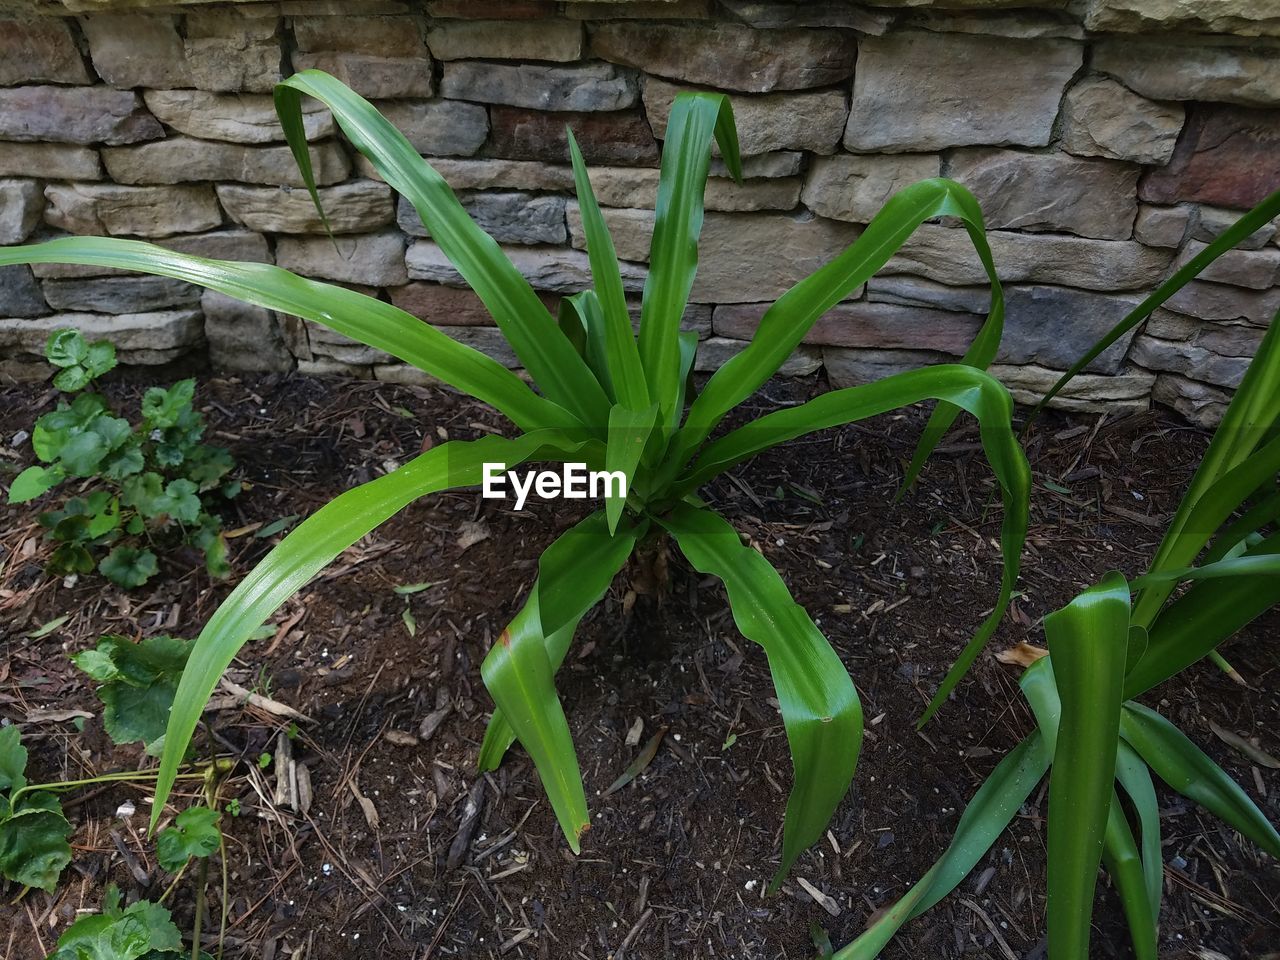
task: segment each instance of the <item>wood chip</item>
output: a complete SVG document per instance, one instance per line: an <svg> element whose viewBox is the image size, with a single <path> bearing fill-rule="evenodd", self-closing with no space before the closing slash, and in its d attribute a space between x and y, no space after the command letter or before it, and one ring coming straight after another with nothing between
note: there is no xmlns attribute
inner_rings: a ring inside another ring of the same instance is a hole
<svg viewBox="0 0 1280 960"><path fill-rule="evenodd" d="M838 917L841 911L837 902L831 897L821 891L807 880L802 877L797 877L797 882L815 902L833 917Z"/></svg>
<svg viewBox="0 0 1280 960"><path fill-rule="evenodd" d="M489 538L489 529L483 521L465 521L459 524L459 532L456 542L460 552L464 552L472 546Z"/></svg>

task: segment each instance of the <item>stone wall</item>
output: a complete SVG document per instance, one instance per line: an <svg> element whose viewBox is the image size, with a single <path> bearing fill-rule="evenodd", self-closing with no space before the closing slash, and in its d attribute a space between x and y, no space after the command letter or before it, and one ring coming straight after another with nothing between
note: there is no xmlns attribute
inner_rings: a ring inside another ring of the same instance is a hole
<svg viewBox="0 0 1280 960"><path fill-rule="evenodd" d="M589 281L565 144L565 124L576 130L635 297L644 283L661 137L672 99L681 89L711 86L733 92L748 178L740 188L713 169L699 273L686 323L704 337L699 364L709 370L743 346L768 302L848 245L893 190L939 173L965 182L981 199L1010 307L998 372L1022 400L1032 398L1102 332L1244 210L1280 185L1280 7L1270 0L886 0L873 4L755 0L490 0L286 0L231 4L25 0L0 27L0 245L69 233L138 237L200 255L263 261L374 293L511 365L515 359L417 218L336 133L328 113L312 107L306 124L338 246L325 237L276 124L269 91L290 71L315 66L336 74L379 105L462 196L473 217L501 243L550 306ZM81 267L41 266L0 270L0 352L7 377L41 372L32 357L49 331L69 323L115 339L126 362L146 364L207 355L216 369L305 371L411 381L417 372L331 332L170 281ZM1272 224L1219 262L1077 380L1067 404L1094 409L1142 409L1152 396L1205 423L1217 417L1280 302L1280 241ZM798 374L821 367L838 386L962 353L987 305L983 276L962 229L940 222L924 226L878 276L821 320L787 368Z"/></svg>

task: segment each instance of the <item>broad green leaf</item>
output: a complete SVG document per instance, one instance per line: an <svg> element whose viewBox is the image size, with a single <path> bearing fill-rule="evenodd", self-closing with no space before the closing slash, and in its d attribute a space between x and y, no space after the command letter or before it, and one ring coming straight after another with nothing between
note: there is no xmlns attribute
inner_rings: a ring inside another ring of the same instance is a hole
<svg viewBox="0 0 1280 960"><path fill-rule="evenodd" d="M28 752L21 742L19 727L15 725L0 726L0 791L21 790L27 783L24 775L28 757Z"/></svg>
<svg viewBox="0 0 1280 960"><path fill-rule="evenodd" d="M116 367L117 361L115 347L111 342L105 340L93 342L89 344L86 358L83 364L92 378L100 377Z"/></svg>
<svg viewBox="0 0 1280 960"><path fill-rule="evenodd" d="M1050 779L1048 818L1047 920L1049 951L1056 960L1087 960L1097 870L1103 850L1115 775L1122 686L1129 629L1129 588L1122 574L1112 573L1043 621L1061 706L1061 716Z"/></svg>
<svg viewBox="0 0 1280 960"><path fill-rule="evenodd" d="M59 465L74 477L91 477L95 475L99 464L109 451L108 445L101 435L89 429L71 434L62 445L58 455Z"/></svg>
<svg viewBox="0 0 1280 960"><path fill-rule="evenodd" d="M269 264L211 260L182 254L140 241L95 237L68 237L28 246L0 247L0 264L67 263L109 267L183 280L262 307L313 321L396 357L496 408L525 431L546 427L579 428L578 418L549 400L537 395L510 370L478 351L464 345L392 305L342 287L303 278ZM52 459L35 448L45 461ZM76 403L90 395L80 394Z"/></svg>
<svg viewBox="0 0 1280 960"><path fill-rule="evenodd" d="M404 135L363 98L341 82L319 70L304 70L275 85L275 104L286 138L316 207L321 209L302 122L301 95L306 94L325 104L352 145L371 162L385 181L412 204L436 243L488 309L520 361L550 400L573 413L582 424L600 428L609 405L599 384L565 337L535 292L494 241L475 224L441 176L430 167ZM520 426L562 426L562 421L542 417ZM480 396L467 386L466 392Z"/></svg>
<svg viewBox="0 0 1280 960"><path fill-rule="evenodd" d="M679 392L679 327L697 271L699 237L704 219L704 197L713 137L719 145L727 167L737 180L742 179L736 129L729 97L719 93L680 93L673 102L666 127L648 273L644 287L639 338L639 353L651 400L660 404L659 422L673 427L678 413L675 406Z"/></svg>
<svg viewBox="0 0 1280 960"><path fill-rule="evenodd" d="M806 403L763 416L705 446L690 475L676 485L673 496L690 493L716 475L770 447L808 433L876 415L930 398L943 400L976 416L984 450L1001 487L1004 509L1001 543L1004 565L999 598L993 610L958 657L919 722L925 724L964 675L1003 617L1017 578L1028 521L1030 471L1012 428L1012 402L1006 389L987 373L966 365L941 365L931 368L903 373L866 385L828 392Z"/></svg>
<svg viewBox="0 0 1280 960"><path fill-rule="evenodd" d="M118 890L112 886L102 913L82 917L74 922L58 939L57 948L48 960L158 960L162 957L175 954L183 949L181 934L173 923L169 911L161 905L147 901L138 901L121 911L116 903L110 902L114 890L114 899L118 902Z"/></svg>
<svg viewBox="0 0 1280 960"><path fill-rule="evenodd" d="M1280 858L1280 835L1239 785L1177 728L1158 713L1135 702L1125 704L1120 720L1120 733L1156 774L1173 789L1199 804L1255 842L1273 857Z"/></svg>
<svg viewBox="0 0 1280 960"><path fill-rule="evenodd" d="M565 532L539 558L539 573L531 595L537 598L538 613L547 653L553 672L559 669L566 655L579 621L604 595L613 579L631 554L637 539L647 528L644 524L633 526L625 523L610 536L606 515L599 510ZM480 771L495 770L516 736L500 710L495 710L487 728L478 761Z"/></svg>
<svg viewBox="0 0 1280 960"><path fill-rule="evenodd" d="M163 738L177 687L192 647L191 641L163 636L150 637L136 643L128 638L108 635L101 638L96 648L80 652L71 658L74 665L102 684L97 693L104 705L103 720L106 731L115 744L124 744L143 741L148 753L153 753L158 742Z"/></svg>
<svg viewBox="0 0 1280 960"><path fill-rule="evenodd" d="M770 887L777 889L799 854L820 838L838 804L848 790L857 762L862 736L862 711L854 685L838 655L801 606L794 602L781 577L763 556L742 543L735 529L720 515L682 503L658 521L673 535L682 553L699 573L714 575L724 582L735 623L743 636L765 648L793 761L795 782L786 808L781 864Z"/></svg>
<svg viewBox="0 0 1280 960"><path fill-rule="evenodd" d="M617 484L609 481L606 508L610 534L616 529L627 498L633 487L637 469L654 426L658 410L657 405L652 403L647 409L635 410L619 404L610 408L605 459L605 468L609 473L620 472L626 477L626 492L618 492Z"/></svg>
<svg viewBox="0 0 1280 960"><path fill-rule="evenodd" d="M71 368L85 363L89 356L89 347L82 334L77 330L68 328L57 331L50 335L45 345L45 356L49 363L60 368Z"/></svg>
<svg viewBox="0 0 1280 960"><path fill-rule="evenodd" d="M573 132L569 128L567 136L594 289L599 309L598 346L607 380L601 382L610 384L615 401L633 410L643 410L650 405L649 391L630 319L615 248L591 186L587 170ZM589 326L588 337L593 332Z"/></svg>
<svg viewBox="0 0 1280 960"><path fill-rule="evenodd" d="M36 498L54 487L65 478L65 473L58 467L47 467L36 465L25 469L15 478L9 488L8 497L9 503L24 503Z"/></svg>
<svg viewBox="0 0 1280 960"><path fill-rule="evenodd" d="M204 858L218 850L221 840L221 833L218 826L219 815L216 811L204 806L194 806L184 810L178 814L173 825L161 831L156 838L156 860L164 870L174 874L192 858Z"/></svg>
<svg viewBox="0 0 1280 960"><path fill-rule="evenodd" d="M238 585L211 617L196 642L181 681L169 719L152 816L153 828L169 795L179 765L206 704L223 671L244 643L280 606L345 549L422 495L481 483L485 462L500 462L509 466L529 460L581 460L598 470L603 457L599 441L580 441L552 429L509 439L491 435L472 442L449 442L426 452L395 471L339 495L291 531Z"/></svg>
<svg viewBox="0 0 1280 960"><path fill-rule="evenodd" d="M992 846L1043 777L1050 764L1051 752L1039 731L1034 731L1006 756L985 780L961 816L951 843L941 858L896 904L879 914L872 924L853 942L835 953L833 960L874 960L904 923L930 909L959 885Z"/></svg>
<svg viewBox="0 0 1280 960"><path fill-rule="evenodd" d="M65 393L73 393L87 386L91 381L90 373L85 367L78 365L73 365L60 370L54 376L52 382L55 388Z"/></svg>
<svg viewBox="0 0 1280 960"><path fill-rule="evenodd" d="M190 409L194 398L195 380L186 378L169 388L155 387L149 388L144 395L141 406L142 413L150 426L164 428L174 426L183 412Z"/></svg>
<svg viewBox="0 0 1280 960"><path fill-rule="evenodd" d="M134 589L143 585L158 572L158 565L155 555L148 549L121 545L113 548L98 564L98 570L112 582L126 589Z"/></svg>
<svg viewBox="0 0 1280 960"><path fill-rule="evenodd" d="M725 363L709 380L690 409L684 429L678 434L668 459L672 472L678 472L726 414L753 393L781 367L817 319L877 272L925 220L940 216L961 217L993 286L990 313L962 362L984 368L993 360L1003 331L1004 298L985 237L980 207L963 186L945 179L930 179L907 187L892 196L851 247L786 292L766 311L749 345ZM945 404L930 422L926 438L948 423Z"/></svg>
<svg viewBox="0 0 1280 960"><path fill-rule="evenodd" d="M31 806L14 812L0 822L0 875L16 883L52 892L62 871L70 862L72 854L67 839L72 832L69 824L60 811L37 806Z"/></svg>
<svg viewBox="0 0 1280 960"><path fill-rule="evenodd" d="M201 511L201 503L198 495L198 486L188 479L174 479L167 484L163 494L155 500L154 507L159 512L165 514L178 523L189 525L196 522Z"/></svg>
<svg viewBox="0 0 1280 960"><path fill-rule="evenodd" d="M546 647L539 617L538 596L535 592L499 637L480 666L484 683L504 717L534 762L548 799L569 845L575 854L580 852L581 837L590 826L577 758L568 726L554 686L554 672Z"/></svg>

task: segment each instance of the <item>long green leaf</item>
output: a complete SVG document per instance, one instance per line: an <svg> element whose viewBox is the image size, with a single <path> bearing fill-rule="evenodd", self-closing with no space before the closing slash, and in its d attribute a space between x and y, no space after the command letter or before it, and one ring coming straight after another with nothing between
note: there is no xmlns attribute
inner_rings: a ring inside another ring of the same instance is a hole
<svg viewBox="0 0 1280 960"><path fill-rule="evenodd" d="M1280 517L1280 489L1263 496L1259 499L1229 524L1220 529L1211 548L1205 553L1203 561L1206 565L1234 555L1246 547L1249 538L1258 534L1266 527L1274 524Z"/></svg>
<svg viewBox="0 0 1280 960"><path fill-rule="evenodd" d="M611 535L605 513L597 511L561 535L540 557L538 578L533 588L548 656L553 672L559 669L566 655L579 621L604 595L613 579L631 554L637 539L646 530L646 525L624 525ZM516 735L499 709L490 719L480 751L478 766L481 771L496 769Z"/></svg>
<svg viewBox="0 0 1280 960"><path fill-rule="evenodd" d="M634 410L641 410L650 405L649 391L630 319L615 248L591 186L585 163L571 128L567 133L577 193L595 294L598 298L601 322L599 329L605 363L616 401Z"/></svg>
<svg viewBox="0 0 1280 960"><path fill-rule="evenodd" d="M951 843L942 857L899 901L883 913L854 941L834 954L832 960L874 960L906 921L924 913L957 887L992 846L1043 777L1050 764L1051 753L1039 731L1033 731L1004 758L986 779L961 816Z"/></svg>
<svg viewBox="0 0 1280 960"><path fill-rule="evenodd" d="M983 448L1001 487L1004 506L1001 540L1004 566L999 597L993 610L958 657L920 720L921 726L931 718L969 668L1004 616L1016 580L1027 529L1030 480L1029 467L1012 429L1012 402L1006 389L989 375L971 366L951 364L898 374L870 384L832 391L803 404L763 416L706 445L689 475L675 486L675 497L691 492L716 475L770 447L808 433L870 417L926 399L940 399L977 417Z"/></svg>
<svg viewBox="0 0 1280 960"><path fill-rule="evenodd" d="M495 407L525 431L549 427L571 429L582 425L570 412L533 392L517 376L484 354L458 342L398 308L346 288L306 279L269 264L212 260L175 252L141 241L94 237L68 237L28 246L0 247L0 264L71 263L114 268L184 280L252 304L309 319L390 354Z"/></svg>
<svg viewBox="0 0 1280 960"><path fill-rule="evenodd" d="M1126 820L1118 797L1113 790L1107 815L1102 859L1114 883L1129 925L1135 960L1157 960L1157 939L1156 922L1146 888L1142 859L1132 832Z"/></svg>
<svg viewBox="0 0 1280 960"><path fill-rule="evenodd" d="M617 528L628 495L633 489L636 472L655 424L658 409L656 403L643 410L633 410L619 403L610 409L606 453L606 471L612 473L621 472L626 479L626 492L619 491L613 481L609 482L606 501L606 512L610 533Z"/></svg>
<svg viewBox="0 0 1280 960"><path fill-rule="evenodd" d="M1129 589L1122 574L1110 573L1098 585L1081 593L1069 605L1045 617L1044 626L1062 709L1050 781L1048 820L1047 919L1049 951L1054 960L1087 960L1096 873L1102 855L1115 775L1122 686L1129 629Z"/></svg>
<svg viewBox="0 0 1280 960"><path fill-rule="evenodd" d="M494 644L480 667L484 683L503 716L534 762L545 792L570 847L575 854L580 852L580 838L590 825L578 762L570 731L554 685L554 671L547 651L539 614L539 597L535 591Z"/></svg>
<svg viewBox="0 0 1280 960"><path fill-rule="evenodd" d="M168 723L151 821L153 831L162 814L179 766L205 706L224 670L257 627L340 553L416 499L428 493L481 483L485 463L499 462L511 465L531 459L550 460L579 459L600 464L603 454L599 441L576 441L557 431L537 431L512 440L490 435L473 442L450 442L428 451L397 470L339 495L292 530L241 582L213 614L195 642L176 694Z"/></svg>
<svg viewBox="0 0 1280 960"><path fill-rule="evenodd" d="M1120 733L1156 774L1173 789L1199 804L1255 842L1273 857L1280 858L1280 835L1240 786L1176 727L1158 713L1134 701L1125 704L1120 720Z"/></svg>
<svg viewBox="0 0 1280 960"><path fill-rule="evenodd" d="M684 92L676 97L669 115L665 137L650 254L650 266L644 288L639 339L639 352L649 390L649 399L659 404L661 423L672 425L679 388L679 327L697 271L699 238L704 218L704 193L710 165L710 149L713 137L718 142L726 165L737 180L742 179L736 130L729 98L722 94Z"/></svg>
<svg viewBox="0 0 1280 960"><path fill-rule="evenodd" d="M1126 333L1144 321L1160 306L1224 253L1280 215L1280 189L1266 198L1228 229L1224 231L1128 314L1064 373L1034 409L1030 419L1034 419L1045 406L1079 373Z"/></svg>
<svg viewBox="0 0 1280 960"><path fill-rule="evenodd" d="M1163 888L1163 868L1160 819L1157 799L1149 768L1126 741L1118 742L1116 778L1130 799L1138 818L1141 852L1145 887L1153 923L1158 920Z"/></svg>
<svg viewBox="0 0 1280 960"><path fill-rule="evenodd" d="M1280 574L1262 574L1208 580L1197 584L1163 609L1148 631L1147 650L1125 677L1125 699L1133 699L1201 659L1247 624L1280 601ZM1280 534L1273 534L1248 551L1247 558L1280 555Z"/></svg>
<svg viewBox="0 0 1280 960"><path fill-rule="evenodd" d="M876 273L926 219L952 215L962 219L991 282L991 305L989 315L962 362L984 368L994 359L1003 331L1004 298L986 240L980 208L971 194L961 185L945 179L931 179L906 187L889 199L858 239L836 258L788 290L765 313L749 345L725 363L710 379L689 411L685 427L677 435L668 459L672 476L676 475L726 414L758 389L788 358L818 318ZM929 434L939 433L938 426L955 411L930 421Z"/></svg>
<svg viewBox="0 0 1280 960"><path fill-rule="evenodd" d="M782 861L771 887L775 890L801 852L821 837L838 803L848 790L857 762L862 736L862 711L854 685L837 654L801 606L794 602L781 577L762 555L742 543L734 528L718 514L682 503L658 520L673 536L682 552L697 571L716 576L724 582L735 623L743 636L765 648L794 764L795 782L785 812Z"/></svg>
<svg viewBox="0 0 1280 960"><path fill-rule="evenodd" d="M1274 440L1258 453L1260 458L1251 465L1249 460L1280 420L1280 314L1262 342L1208 447L1173 520L1169 524L1149 570L1153 573L1189 566L1225 517L1263 481L1280 445ZM1145 588L1134 604L1134 621L1143 626L1151 625L1176 584L1164 583Z"/></svg>
<svg viewBox="0 0 1280 960"><path fill-rule="evenodd" d="M601 388L533 290L496 243L475 224L441 176L429 166L403 134L363 98L335 78L319 70L303 70L275 86L275 104L293 155L319 209L301 115L301 93L324 102L353 146L369 159L384 180L412 203L436 243L483 302L521 362L549 398L574 413L583 423L600 429L608 405Z"/></svg>

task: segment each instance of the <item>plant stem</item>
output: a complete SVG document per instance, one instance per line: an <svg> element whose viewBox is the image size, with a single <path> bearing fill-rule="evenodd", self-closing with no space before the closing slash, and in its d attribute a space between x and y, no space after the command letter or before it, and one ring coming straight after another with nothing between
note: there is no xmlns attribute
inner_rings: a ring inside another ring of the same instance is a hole
<svg viewBox="0 0 1280 960"><path fill-rule="evenodd" d="M204 911L204 892L207 881L208 865L208 858L200 858L198 869L195 903L195 911L193 923L191 960L200 960L201 929Z"/></svg>
<svg viewBox="0 0 1280 960"><path fill-rule="evenodd" d="M1216 665L1235 682L1242 685L1246 685L1244 679L1226 659L1216 650L1216 649L1211 651L1208 656L1211 661Z"/></svg>

